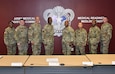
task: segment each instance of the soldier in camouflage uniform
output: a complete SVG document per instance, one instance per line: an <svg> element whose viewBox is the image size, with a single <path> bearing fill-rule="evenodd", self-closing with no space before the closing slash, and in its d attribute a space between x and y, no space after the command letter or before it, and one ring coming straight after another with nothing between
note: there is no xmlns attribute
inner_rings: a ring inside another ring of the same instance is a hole
<svg viewBox="0 0 115 74"><path fill-rule="evenodd" d="M109 44L112 37L112 26L109 22L108 24L108 20L107 17L104 17L103 20L104 23L102 24L101 29L101 36L100 49L101 53L106 53L104 54L108 53Z"/></svg>
<svg viewBox="0 0 115 74"><path fill-rule="evenodd" d="M83 28L83 24L81 22L78 24L78 28L75 32L75 42L76 50L76 54L85 54L85 48L87 40L87 31Z"/></svg>
<svg viewBox="0 0 115 74"><path fill-rule="evenodd" d="M26 55L27 54L28 44L28 29L25 25L25 21L22 19L19 21L20 25L16 28L15 32L16 30L15 36L16 42L17 40L18 50L20 55Z"/></svg>
<svg viewBox="0 0 115 74"><path fill-rule="evenodd" d="M33 55L36 55L41 53L41 40L42 42L41 37L42 39L41 31L41 27L39 17L35 17L35 23L31 24L29 28L28 35L29 41L30 41L32 45L32 49Z"/></svg>
<svg viewBox="0 0 115 74"><path fill-rule="evenodd" d="M48 55L49 55L53 54L54 46L54 29L52 23L52 18L50 16L48 19L48 24L45 25L42 31L42 37L45 49L45 54Z"/></svg>
<svg viewBox="0 0 115 74"><path fill-rule="evenodd" d="M100 30L98 26L96 26L96 20L92 20L92 27L90 27L88 37L88 41L90 52L90 53L94 54L98 53L97 52L98 43L100 42Z"/></svg>
<svg viewBox="0 0 115 74"><path fill-rule="evenodd" d="M71 53L71 49L73 48L75 35L74 29L70 26L69 25L69 21L65 21L64 26L65 24L65 27L62 32L62 48L63 46L62 51L64 55L70 55Z"/></svg>
<svg viewBox="0 0 115 74"><path fill-rule="evenodd" d="M15 55L16 53L16 41L14 37L15 33L15 28L13 26L13 22L10 21L9 23L9 27L6 28L4 34L4 42L7 48L7 54L10 55Z"/></svg>

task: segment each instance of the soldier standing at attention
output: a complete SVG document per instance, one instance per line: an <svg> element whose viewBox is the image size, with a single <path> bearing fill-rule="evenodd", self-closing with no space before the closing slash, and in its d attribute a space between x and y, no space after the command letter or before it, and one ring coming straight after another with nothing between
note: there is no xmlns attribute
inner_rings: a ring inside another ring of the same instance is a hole
<svg viewBox="0 0 115 74"><path fill-rule="evenodd" d="M65 27L62 32L62 48L63 46L62 51L64 55L70 55L71 53L72 46L74 45L74 40L75 36L74 29L70 26L69 25L69 21L65 21L64 26L65 24Z"/></svg>
<svg viewBox="0 0 115 74"><path fill-rule="evenodd" d="M52 55L54 50L54 29L52 23L52 18L50 17L48 17L48 24L45 25L42 31L42 37L45 49L45 54L48 55Z"/></svg>
<svg viewBox="0 0 115 74"><path fill-rule="evenodd" d="M7 48L7 54L10 55L15 55L16 53L16 41L14 37L15 33L15 28L13 26L13 22L11 20L8 24L10 25L5 29L4 36L4 42Z"/></svg>
<svg viewBox="0 0 115 74"><path fill-rule="evenodd" d="M98 43L100 42L100 30L98 26L96 26L96 20L92 20L92 27L90 27L88 37L88 41L90 53L94 54L98 53L97 52Z"/></svg>
<svg viewBox="0 0 115 74"><path fill-rule="evenodd" d="M28 35L29 41L30 41L32 45L32 49L33 55L39 55L41 52L41 44L42 40L41 27L39 17L35 17L35 23L31 24L29 28Z"/></svg>
<svg viewBox="0 0 115 74"><path fill-rule="evenodd" d="M19 23L20 25L16 28L15 32L16 30L15 36L16 42L17 40L18 50L20 55L26 55L27 54L28 46L28 29L25 25L25 21L22 19L20 19Z"/></svg>
<svg viewBox="0 0 115 74"><path fill-rule="evenodd" d="M78 24L78 28L75 32L75 42L76 50L76 54L83 54L81 55L85 54L85 48L87 41L87 31L83 28L83 24L81 22Z"/></svg>
<svg viewBox="0 0 115 74"><path fill-rule="evenodd" d="M104 17L103 20L104 23L102 24L101 29L101 36L100 49L101 53L107 54L108 52L109 44L112 37L112 26L109 22L108 24L108 20L107 17Z"/></svg>

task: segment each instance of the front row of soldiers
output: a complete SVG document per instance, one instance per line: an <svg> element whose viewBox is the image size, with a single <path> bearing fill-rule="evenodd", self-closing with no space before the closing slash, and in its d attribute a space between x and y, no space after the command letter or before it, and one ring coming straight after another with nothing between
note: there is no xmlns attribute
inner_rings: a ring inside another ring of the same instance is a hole
<svg viewBox="0 0 115 74"><path fill-rule="evenodd" d="M43 41L45 49L45 53L46 55L50 55L53 54L54 40L54 31L52 23L52 19L50 16L48 19L48 24L45 25L43 31L41 28L39 17L35 17L35 23L31 24L29 28L28 29L25 25L25 21L22 19L20 19L19 24L16 29L13 26L13 22L11 21L9 22L9 26L5 29L4 36L4 43L6 44L7 50L7 54L12 55L16 54L16 44L18 48L19 55L26 55L27 53L28 47L28 43L31 43L32 49L32 54L35 55L39 55L41 52L41 44Z"/></svg>
<svg viewBox="0 0 115 74"><path fill-rule="evenodd" d="M52 18L50 17L48 18L48 22L44 27L42 30L41 27L39 17L35 17L35 23L34 23L29 26L29 30L25 25L25 22L22 18L19 23L20 25L15 29L13 26L13 24L10 20L9 25L10 26L6 28L4 34L4 43L6 44L7 48L7 54L13 55L16 54L16 44L18 48L18 50L20 55L26 55L27 53L28 47L28 43L31 43L32 47L32 54L35 55L39 55L41 52L41 43L43 42L45 49L45 53L46 55L50 55L53 54L54 44L54 31L52 23ZM74 29L69 25L69 21L65 21L64 26L65 24L65 27L62 32L62 51L64 55L70 55L72 50L74 47L75 45L75 50L76 54L85 54L85 47L87 43L89 46L90 53L95 54L97 53L97 48L100 41L100 49L101 53L108 53L109 44L112 37L112 25L108 23L108 21L107 17L104 17L103 20L104 23L102 24L101 29L97 26L96 21L97 20L93 20L92 23L92 25L89 30L89 32L87 35L87 31L83 28L83 24L81 22L78 24L78 28L75 32Z"/></svg>

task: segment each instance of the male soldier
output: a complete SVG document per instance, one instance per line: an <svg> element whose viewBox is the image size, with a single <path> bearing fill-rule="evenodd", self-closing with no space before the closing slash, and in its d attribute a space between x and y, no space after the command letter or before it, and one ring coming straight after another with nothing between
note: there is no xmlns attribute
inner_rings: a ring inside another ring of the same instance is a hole
<svg viewBox="0 0 115 74"><path fill-rule="evenodd" d="M62 47L63 47L62 51L64 55L70 55L71 54L71 50L74 44L74 40L75 36L73 28L70 26L69 25L69 21L65 21L64 26L65 24L65 27L62 32Z"/></svg>
<svg viewBox="0 0 115 74"><path fill-rule="evenodd" d="M98 53L97 52L98 43L100 42L100 30L98 26L96 26L96 20L92 20L92 27L90 27L88 37L88 41L90 52L90 53L94 54Z"/></svg>
<svg viewBox="0 0 115 74"><path fill-rule="evenodd" d="M35 17L35 23L31 24L29 28L28 35L29 41L30 41L32 45L32 49L33 55L36 55L41 53L41 40L42 42L41 37L42 37L41 34L41 27L39 17Z"/></svg>
<svg viewBox="0 0 115 74"><path fill-rule="evenodd" d="M50 55L53 54L54 44L54 31L52 23L52 18L50 16L48 19L48 24L45 25L42 31L42 37L45 49L45 53L46 55Z"/></svg>
<svg viewBox="0 0 115 74"><path fill-rule="evenodd" d="M104 17L103 20L104 23L102 24L101 29L101 36L100 49L101 53L107 54L108 52L109 44L112 37L112 26L109 22L108 24L108 20L107 17Z"/></svg>
<svg viewBox="0 0 115 74"><path fill-rule="evenodd" d="M19 24L20 24L16 29L15 38L17 42L19 53L21 55L26 55L27 54L28 44L28 30L26 26L25 25L25 21L22 19L20 19Z"/></svg>
<svg viewBox="0 0 115 74"><path fill-rule="evenodd" d="M7 54L10 55L15 55L16 53L16 41L14 37L15 32L15 28L13 26L13 22L11 21L10 20L9 25L5 30L4 35L4 42L7 47Z"/></svg>
<svg viewBox="0 0 115 74"><path fill-rule="evenodd" d="M83 28L83 24L81 22L78 24L78 28L75 32L75 42L76 50L76 54L85 54L85 48L87 40L87 31Z"/></svg>

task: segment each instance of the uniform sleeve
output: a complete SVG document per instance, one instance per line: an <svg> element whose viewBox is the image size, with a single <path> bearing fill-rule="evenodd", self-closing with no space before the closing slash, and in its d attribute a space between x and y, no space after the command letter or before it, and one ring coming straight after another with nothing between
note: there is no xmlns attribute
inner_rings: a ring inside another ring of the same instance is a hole
<svg viewBox="0 0 115 74"><path fill-rule="evenodd" d="M62 43L65 42L64 36L65 32L64 34L64 28L62 31Z"/></svg>
<svg viewBox="0 0 115 74"><path fill-rule="evenodd" d="M44 26L44 27L42 30L42 41L45 45L45 41L46 33L46 29L45 28L47 26Z"/></svg>
<svg viewBox="0 0 115 74"><path fill-rule="evenodd" d="M84 34L85 42L84 42L86 46L87 38L87 32L88 31L84 30Z"/></svg>
<svg viewBox="0 0 115 74"><path fill-rule="evenodd" d="M26 31L27 42L27 44L29 40L28 35L29 28L27 27L26 26L27 33Z"/></svg>
<svg viewBox="0 0 115 74"><path fill-rule="evenodd" d="M52 25L51 35L52 39L52 42L54 42L54 29Z"/></svg>
<svg viewBox="0 0 115 74"><path fill-rule="evenodd" d="M31 41L32 41L33 37L33 30L31 25L28 30L28 40Z"/></svg>
<svg viewBox="0 0 115 74"><path fill-rule="evenodd" d="M97 35L96 33L97 37L96 35L97 39L97 43L100 42L100 32L101 32L99 27L97 27Z"/></svg>
<svg viewBox="0 0 115 74"><path fill-rule="evenodd" d="M14 37L17 43L19 42L19 35L18 26L15 30L15 34Z"/></svg>
<svg viewBox="0 0 115 74"><path fill-rule="evenodd" d="M39 35L40 42L41 44L42 40L42 33L41 24L40 26L39 33L40 37Z"/></svg>
<svg viewBox="0 0 115 74"><path fill-rule="evenodd" d="M52 25L52 28L51 35L54 36L54 29Z"/></svg>
<svg viewBox="0 0 115 74"><path fill-rule="evenodd" d="M91 28L89 29L88 38L88 44L90 41L90 36Z"/></svg>
<svg viewBox="0 0 115 74"><path fill-rule="evenodd" d="M112 26L111 23L107 30L107 34L108 34L110 40L112 37Z"/></svg>
<svg viewBox="0 0 115 74"><path fill-rule="evenodd" d="M7 30L5 30L4 35L4 42L7 46L9 43L9 39L8 41L9 37L8 39L8 34Z"/></svg>
<svg viewBox="0 0 115 74"><path fill-rule="evenodd" d="M75 33L75 37L74 44L77 45L77 35L78 31L76 29Z"/></svg>
<svg viewBox="0 0 115 74"><path fill-rule="evenodd" d="M74 29L70 28L70 30L71 42L73 42L75 38L75 34Z"/></svg>

